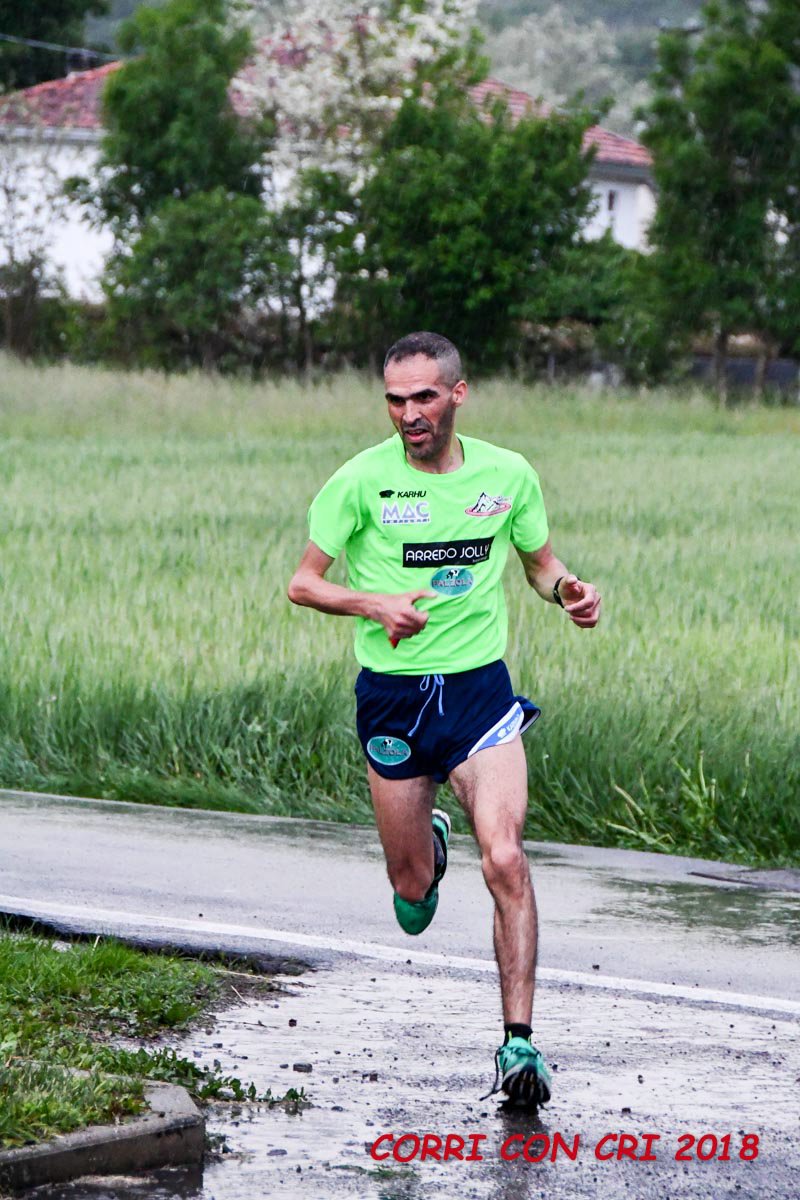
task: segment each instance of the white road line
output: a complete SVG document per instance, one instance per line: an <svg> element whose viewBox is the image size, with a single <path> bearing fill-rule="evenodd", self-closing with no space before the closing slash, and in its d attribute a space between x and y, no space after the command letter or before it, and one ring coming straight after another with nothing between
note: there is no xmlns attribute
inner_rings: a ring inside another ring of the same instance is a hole
<svg viewBox="0 0 800 1200"><path fill-rule="evenodd" d="M349 953L359 957L388 962L410 961L414 964L454 970L470 970L496 974L496 964L491 960L427 952L328 936L324 937L277 929L157 916L39 901L0 894L0 914L19 915L47 921L61 918L76 922L95 933L119 934L121 930L153 929L163 933L176 932L215 936L228 936L281 944L297 949L305 948ZM776 1012L800 1017L800 1002L782 998L737 993L705 988L539 967L536 976L541 981L700 1003L717 1003L741 1009Z"/></svg>

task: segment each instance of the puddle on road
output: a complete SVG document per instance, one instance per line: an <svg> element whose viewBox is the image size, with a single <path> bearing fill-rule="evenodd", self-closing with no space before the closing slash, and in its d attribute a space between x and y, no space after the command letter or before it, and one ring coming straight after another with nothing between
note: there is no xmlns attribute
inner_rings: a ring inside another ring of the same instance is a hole
<svg viewBox="0 0 800 1200"><path fill-rule="evenodd" d="M555 1068L553 1102L539 1114L505 1113L494 1100L479 1100L494 1080L493 1055L500 1035L495 978L468 974L419 973L403 963L385 968L360 961L339 964L303 979L284 979L285 994L248 1002L219 1016L213 1033L196 1032L181 1050L279 1094L303 1085L314 1105L298 1114L246 1105L213 1105L208 1112L208 1133L224 1138L228 1151L206 1164L203 1180L167 1171L139 1183L99 1181L38 1193L45 1200L260 1200L279 1196L294 1200L434 1200L508 1200L546 1195L551 1200L605 1195L664 1200L679 1190L682 1197L785 1199L795 1194L790 1175L800 1166L796 1146L800 1036L795 1022L735 1010L644 999L589 989L541 985L537 1002L536 1039ZM483 1161L376 1162L368 1149L384 1133L460 1134L468 1151L473 1134ZM500 1147L516 1134L515 1149L534 1133L580 1142L576 1163L561 1154L555 1163L503 1162ZM593 1150L603 1134L624 1132L640 1137L645 1132L660 1134L656 1162L598 1162ZM732 1135L732 1162L674 1163L679 1135ZM761 1153L755 1163L738 1160L741 1132L760 1134ZM311 1063L311 1072L295 1072L294 1063Z"/></svg>
<svg viewBox="0 0 800 1200"><path fill-rule="evenodd" d="M783 947L800 945L800 896L734 886L710 887L706 884L679 882L643 884L617 877L603 879L603 885L607 890L602 912L603 917L667 925L673 930L711 929L716 937L738 947L750 945L771 945Z"/></svg>

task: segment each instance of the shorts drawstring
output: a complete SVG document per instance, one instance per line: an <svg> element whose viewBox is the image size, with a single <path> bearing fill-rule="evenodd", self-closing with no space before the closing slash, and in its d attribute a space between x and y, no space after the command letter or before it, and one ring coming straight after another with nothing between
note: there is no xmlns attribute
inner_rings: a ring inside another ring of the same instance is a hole
<svg viewBox="0 0 800 1200"><path fill-rule="evenodd" d="M414 735L419 726L426 708L438 691L438 712L440 717L444 715L443 698L444 676L440 674L428 675L423 677L420 683L420 691L424 693L430 689L430 693L421 708L413 728L408 731L409 737ZM431 680L434 681L431 687Z"/></svg>

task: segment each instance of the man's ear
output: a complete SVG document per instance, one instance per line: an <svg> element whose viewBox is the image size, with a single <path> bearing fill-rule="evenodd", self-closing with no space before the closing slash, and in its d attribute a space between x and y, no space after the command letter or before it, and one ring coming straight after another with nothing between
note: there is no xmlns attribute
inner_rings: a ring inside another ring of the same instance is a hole
<svg viewBox="0 0 800 1200"><path fill-rule="evenodd" d="M457 406L461 406L467 398L468 390L468 386L465 380L459 380L453 389L452 394L453 401Z"/></svg>

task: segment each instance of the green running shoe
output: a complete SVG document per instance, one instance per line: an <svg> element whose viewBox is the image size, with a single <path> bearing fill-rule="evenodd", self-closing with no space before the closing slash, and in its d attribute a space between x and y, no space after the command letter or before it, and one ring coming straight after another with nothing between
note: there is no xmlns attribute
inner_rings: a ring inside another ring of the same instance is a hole
<svg viewBox="0 0 800 1200"><path fill-rule="evenodd" d="M397 920L404 932L414 937L424 931L430 924L435 914L438 903L438 889L434 883L427 895L420 901L406 901L395 892L393 898L394 909Z"/></svg>
<svg viewBox="0 0 800 1200"><path fill-rule="evenodd" d="M434 853L434 876L433 881L425 897L420 901L407 901L395 893L393 899L395 915L402 929L409 935L416 936L427 928L433 919L438 905L438 884L446 872L447 864L447 848L451 824L449 816L443 810L433 809L432 814Z"/></svg>
<svg viewBox="0 0 800 1200"><path fill-rule="evenodd" d="M547 1104L551 1097L551 1076L541 1053L527 1038L510 1037L495 1053L496 1078L492 1090L482 1100L503 1091L514 1104L527 1107L536 1107Z"/></svg>

